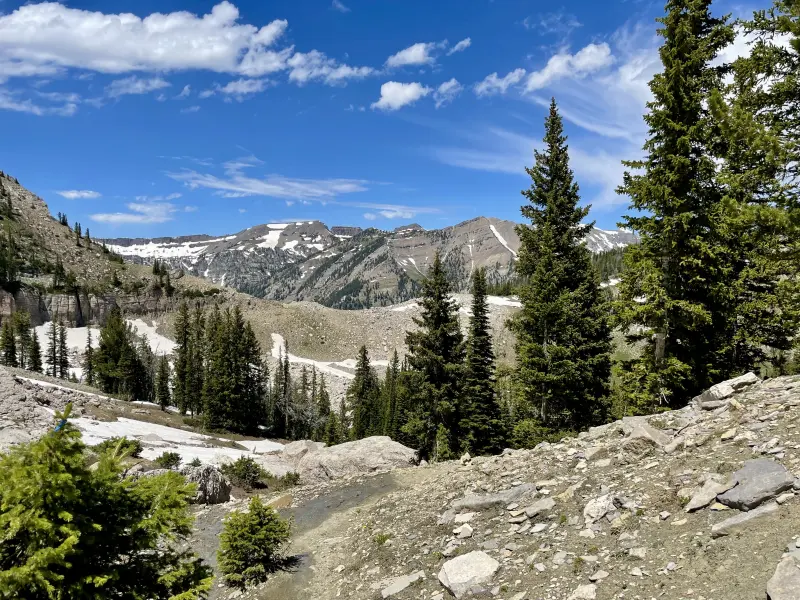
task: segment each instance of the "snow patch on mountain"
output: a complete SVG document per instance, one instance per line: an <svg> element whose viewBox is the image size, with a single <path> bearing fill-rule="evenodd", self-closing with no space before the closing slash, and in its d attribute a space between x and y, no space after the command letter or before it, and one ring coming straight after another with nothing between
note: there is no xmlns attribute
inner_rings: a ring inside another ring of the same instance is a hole
<svg viewBox="0 0 800 600"><path fill-rule="evenodd" d="M509 245L493 224L490 223L489 227L493 234L500 243L516 258L517 254Z"/></svg>

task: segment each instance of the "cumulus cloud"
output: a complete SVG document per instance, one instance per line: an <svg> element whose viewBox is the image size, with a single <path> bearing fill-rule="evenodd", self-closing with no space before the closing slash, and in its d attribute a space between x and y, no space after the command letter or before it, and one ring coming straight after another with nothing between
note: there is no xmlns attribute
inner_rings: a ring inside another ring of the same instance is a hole
<svg viewBox="0 0 800 600"><path fill-rule="evenodd" d="M112 224L154 224L163 223L174 219L174 213L178 212L180 209L173 204L168 202L146 203L137 202L125 204L129 212L100 213L90 215L90 219L97 222Z"/></svg>
<svg viewBox="0 0 800 600"><path fill-rule="evenodd" d="M351 9L345 5L339 0L333 0L331 7L332 9L342 13L347 13L351 12Z"/></svg>
<svg viewBox="0 0 800 600"><path fill-rule="evenodd" d="M199 97L205 99L218 93L229 98L233 98L241 102L247 96L261 92L268 86L269 82L264 79L248 79L243 78L229 82L224 86L217 85L212 89L205 90L200 93Z"/></svg>
<svg viewBox="0 0 800 600"><path fill-rule="evenodd" d="M526 91L530 92L543 88L559 79L566 78L580 78L610 66L615 61L608 43L595 44L593 43L586 46L573 55L566 52L561 52L551 57L544 68L538 71L531 72L528 76L525 85Z"/></svg>
<svg viewBox="0 0 800 600"><path fill-rule="evenodd" d="M453 78L438 86L438 87L434 93L435 106L437 109L453 101L463 90L463 86L454 78Z"/></svg>
<svg viewBox="0 0 800 600"><path fill-rule="evenodd" d="M77 68L106 73L198 69L258 76L283 68L280 53L269 49L284 33L288 25L286 20L276 20L262 27L239 23L239 10L227 0L215 5L210 13L200 16L184 11L165 14L154 13L144 18L131 14L110 14L67 7L60 3L50 2L23 5L10 13L0 16L0 73L22 75L48 75L64 68Z"/></svg>
<svg viewBox="0 0 800 600"><path fill-rule="evenodd" d="M374 69L367 67L354 67L339 63L334 59L328 57L322 52L313 50L307 53L296 53L287 61L287 65L290 70L289 79L301 85L313 80L320 80L329 85L342 85L349 79L362 79L374 73Z"/></svg>
<svg viewBox="0 0 800 600"><path fill-rule="evenodd" d="M101 197L101 195L99 192L91 190L63 190L61 191L57 191L56 193L67 199L95 199Z"/></svg>
<svg viewBox="0 0 800 600"><path fill-rule="evenodd" d="M140 78L136 76L131 76L126 78L112 81L105 89L108 96L113 98L117 98L124 95L140 95L168 87L172 84L158 77L148 78Z"/></svg>
<svg viewBox="0 0 800 600"><path fill-rule="evenodd" d="M386 61L386 66L392 68L406 66L433 64L436 58L431 53L442 46L440 43L416 43L411 46L404 49L389 57Z"/></svg>
<svg viewBox="0 0 800 600"><path fill-rule="evenodd" d="M525 69L519 68L500 78L496 72L492 73L474 86L475 93L479 96L488 96L498 94L505 94L510 87L516 85L521 82L526 73Z"/></svg>
<svg viewBox="0 0 800 600"><path fill-rule="evenodd" d="M191 92L191 86L187 84L188 85L185 85L181 92L175 97L177 99L181 99L190 96Z"/></svg>
<svg viewBox="0 0 800 600"><path fill-rule="evenodd" d="M388 111L394 111L406 106L414 103L421 98L430 94L433 90L417 82L405 83L392 81L384 83L381 87L381 95L378 101L374 102L370 108Z"/></svg>
<svg viewBox="0 0 800 600"><path fill-rule="evenodd" d="M448 56L465 50L471 46L471 38L468 37L460 41L447 52Z"/></svg>

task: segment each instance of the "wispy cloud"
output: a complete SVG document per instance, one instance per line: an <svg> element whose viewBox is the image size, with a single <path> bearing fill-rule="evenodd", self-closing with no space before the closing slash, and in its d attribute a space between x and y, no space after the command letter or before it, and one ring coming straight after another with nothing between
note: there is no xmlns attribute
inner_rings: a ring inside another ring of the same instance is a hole
<svg viewBox="0 0 800 600"><path fill-rule="evenodd" d="M479 96L489 96L499 94L505 94L509 88L516 85L521 82L526 73L525 69L519 68L499 78L497 72L492 73L474 86L475 93Z"/></svg>
<svg viewBox="0 0 800 600"><path fill-rule="evenodd" d="M356 67L340 63L334 59L328 57L322 52L314 50L307 53L296 53L286 62L289 69L289 80L301 85L311 81L319 80L329 85L344 85L350 79L362 79L376 73L373 68L364 66Z"/></svg>
<svg viewBox="0 0 800 600"><path fill-rule="evenodd" d="M90 219L96 222L111 224L155 224L162 223L173 220L175 213L182 209L169 202L147 203L135 202L126 204L127 212L99 213L90 215Z"/></svg>
<svg viewBox="0 0 800 600"><path fill-rule="evenodd" d="M175 96L176 99L180 99L188 97L191 95L191 85L187 84L178 95Z"/></svg>
<svg viewBox="0 0 800 600"><path fill-rule="evenodd" d="M193 105L188 107L187 107L180 110L181 113L195 113L199 111L200 111L201 107L198 105Z"/></svg>
<svg viewBox="0 0 800 600"><path fill-rule="evenodd" d="M583 26L574 14L566 13L563 9L558 12L551 12L534 16L527 17L522 21L522 25L527 29L532 30L542 35L559 34L565 36L569 35L574 30Z"/></svg>
<svg viewBox="0 0 800 600"><path fill-rule="evenodd" d="M203 188L212 190L218 195L230 198L252 196L261 196L297 200L329 200L341 195L367 191L369 180L339 178L325 179L310 179L292 178L274 174L268 175L262 178L248 176L244 170L261 166L262 162L253 155L226 162L223 166L224 176L219 176L209 173L202 173L189 169L177 172L167 172L168 177L183 183L191 189Z"/></svg>
<svg viewBox="0 0 800 600"><path fill-rule="evenodd" d="M67 199L95 199L101 197L101 195L99 192L90 190L63 190L61 191L57 191L56 193Z"/></svg>
<svg viewBox="0 0 800 600"><path fill-rule="evenodd" d="M37 104L30 99L21 97L20 91L11 91L0 87L0 110L7 110L11 111L31 114L37 116L73 116L77 111L77 104L70 102L57 106L52 106Z"/></svg>
<svg viewBox="0 0 800 600"><path fill-rule="evenodd" d="M461 52L465 50L471 46L471 38L467 37L459 42L449 50L448 49L447 55L449 56L456 53Z"/></svg>
<svg viewBox="0 0 800 600"><path fill-rule="evenodd" d="M394 68L406 66L416 66L433 64L435 60L434 52L439 49L446 47L447 41L442 42L416 43L404 49L389 57L386 61L386 66L390 68Z"/></svg>
<svg viewBox="0 0 800 600"><path fill-rule="evenodd" d="M232 98L240 102L248 96L261 92L268 87L269 81L265 79L251 79L242 78L230 82L224 86L216 84L214 88L205 90L199 93L199 98L204 99L210 97L216 94L220 94L229 99Z"/></svg>
<svg viewBox="0 0 800 600"><path fill-rule="evenodd" d="M351 12L351 9L345 5L339 0L333 0L332 3L331 8L336 11L343 13L347 13Z"/></svg>
<svg viewBox="0 0 800 600"><path fill-rule="evenodd" d="M437 109L452 102L463 90L463 87L454 77L438 86L434 93L435 106Z"/></svg>
<svg viewBox="0 0 800 600"><path fill-rule="evenodd" d="M170 86L171 84L160 77L144 78L140 78L136 76L132 76L126 78L112 81L106 88L106 94L112 98L117 98L124 95L137 95L146 94L156 90L162 89Z"/></svg>

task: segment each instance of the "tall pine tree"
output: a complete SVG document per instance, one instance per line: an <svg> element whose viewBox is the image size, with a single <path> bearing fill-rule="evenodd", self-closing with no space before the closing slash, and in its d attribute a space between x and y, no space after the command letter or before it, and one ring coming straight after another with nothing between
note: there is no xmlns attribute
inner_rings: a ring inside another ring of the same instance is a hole
<svg viewBox="0 0 800 600"><path fill-rule="evenodd" d="M174 354L173 400L181 414L185 414L191 407L190 391L191 387L189 383L191 364L191 358L190 354L192 341L190 320L188 304L184 300L179 306L174 325L174 331L176 343Z"/></svg>
<svg viewBox="0 0 800 600"><path fill-rule="evenodd" d="M602 420L610 379L610 326L597 275L584 240L593 223L582 223L588 214L590 207L579 207L578 185L574 182L561 118L554 99L545 122L544 151L535 151L535 166L526 169L532 181L530 188L521 192L528 202L520 211L532 224L516 226L520 241L518 271L528 280L520 289L521 310L512 323L517 339L518 383L524 404L532 417L549 429L576 429Z"/></svg>
<svg viewBox="0 0 800 600"><path fill-rule="evenodd" d="M89 385L94 385L95 381L94 366L94 351L92 337L91 328L87 327L87 340L84 355L83 368L84 382Z"/></svg>
<svg viewBox="0 0 800 600"><path fill-rule="evenodd" d="M67 342L67 329L62 319L58 324L58 377L62 379L68 379L70 366L69 357L69 350Z"/></svg>
<svg viewBox="0 0 800 600"><path fill-rule="evenodd" d="M727 305L718 298L726 283L720 258L726 251L718 230L722 190L716 179L714 152L716 130L707 108L710 94L721 87L723 71L710 65L720 51L733 40L733 30L724 19L710 15L710 0L668 0L659 35L665 39L659 53L664 67L650 82L653 99L644 118L649 128L644 159L624 163L634 171L625 173L619 193L629 196L635 214L624 217L626 227L638 233L641 242L626 250L616 310L617 323L627 332L629 343L645 345L641 357L623 363L623 380L626 390L640 410L652 410L659 406L682 406L697 392L724 378L728 368L720 351L717 328L726 320Z"/></svg>
<svg viewBox="0 0 800 600"><path fill-rule="evenodd" d="M47 352L48 356L49 369L48 374L55 378L58 376L58 359L59 355L58 352L59 348L58 329L57 325L55 321L50 321L50 329L48 341L48 348Z"/></svg>
<svg viewBox="0 0 800 600"><path fill-rule="evenodd" d="M0 332L0 344L2 351L2 364L11 367L18 367L16 342L15 337L13 324L11 319L6 319L3 323Z"/></svg>
<svg viewBox="0 0 800 600"><path fill-rule="evenodd" d="M420 329L406 333L407 358L411 368L420 374L420 385L413 390L413 398L405 415L406 421L402 428L405 437L424 455L436 460L451 458L453 445L457 444L459 419L458 406L464 351L463 339L458 320L458 304L450 298L451 287L447 279L441 257L437 251L432 265L422 286L421 317L414 317L414 322Z"/></svg>
<svg viewBox="0 0 800 600"><path fill-rule="evenodd" d="M473 298L466 349L466 359L462 394L461 421L459 425L462 449L476 455L492 454L502 450L504 443L504 426L499 405L495 396L495 360L490 329L485 268L479 268L473 273L472 290Z"/></svg>
<svg viewBox="0 0 800 600"><path fill-rule="evenodd" d="M355 371L355 376L348 387L346 394L353 421L351 434L353 439L359 439L378 434L382 425L380 412L378 408L378 402L380 391L378 379L371 365L366 346L362 345L359 351Z"/></svg>
<svg viewBox="0 0 800 600"><path fill-rule="evenodd" d="M161 356L158 363L158 370L156 382L156 401L163 411L169 406L171 402L170 385L170 368L167 356Z"/></svg>
<svg viewBox="0 0 800 600"><path fill-rule="evenodd" d="M40 344L35 329L31 329L31 341L27 363L28 370L40 373L42 372L42 360Z"/></svg>

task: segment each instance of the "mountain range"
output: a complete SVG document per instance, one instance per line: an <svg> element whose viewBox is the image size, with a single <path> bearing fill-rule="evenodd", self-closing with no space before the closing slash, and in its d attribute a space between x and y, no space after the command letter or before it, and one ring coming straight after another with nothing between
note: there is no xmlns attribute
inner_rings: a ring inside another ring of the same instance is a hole
<svg viewBox="0 0 800 600"><path fill-rule="evenodd" d="M486 267L489 283L504 283L513 278L519 243L514 222L488 217L479 217L443 229L425 230L417 224L402 226L390 231L341 226L328 227L320 221L262 224L225 236L194 235L170 238L120 238L103 240L108 248L131 262L145 264L160 260L172 267L254 296L283 301L315 301L330 307L350 309L389 305L415 297L436 251L440 251L455 291L467 291L471 274L475 268ZM586 239L587 247L594 253L621 248L638 241L634 234L623 230L604 230L593 228Z"/></svg>

